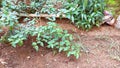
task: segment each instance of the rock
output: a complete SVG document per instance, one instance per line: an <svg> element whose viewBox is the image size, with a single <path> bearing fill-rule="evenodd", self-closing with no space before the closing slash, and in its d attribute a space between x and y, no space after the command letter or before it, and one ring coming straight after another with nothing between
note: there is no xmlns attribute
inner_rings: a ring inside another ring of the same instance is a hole
<svg viewBox="0 0 120 68"><path fill-rule="evenodd" d="M112 26L113 26L115 22L115 18L114 18L109 22L105 22L108 24Z"/></svg>
<svg viewBox="0 0 120 68"><path fill-rule="evenodd" d="M58 59L54 59L55 63L57 60Z"/></svg>
<svg viewBox="0 0 120 68"><path fill-rule="evenodd" d="M118 29L120 29L120 17L119 15L114 26Z"/></svg>
<svg viewBox="0 0 120 68"><path fill-rule="evenodd" d="M106 10L105 9L104 14L103 23L101 24L107 23L109 25L113 25L115 21L115 19L113 17L112 13Z"/></svg>
<svg viewBox="0 0 120 68"><path fill-rule="evenodd" d="M114 18L112 16L108 15L106 16L104 16L103 20L103 24L106 23L110 25L114 24L112 23L114 22L110 22L114 20Z"/></svg>
<svg viewBox="0 0 120 68"><path fill-rule="evenodd" d="M106 16L113 16L112 13L106 10L104 12L105 17Z"/></svg>
<svg viewBox="0 0 120 68"><path fill-rule="evenodd" d="M107 22L110 21L112 21L110 20L114 17L112 17L108 15L109 16L104 16L103 21Z"/></svg>
<svg viewBox="0 0 120 68"><path fill-rule="evenodd" d="M0 62L2 65L6 65L8 63L6 62L5 61L5 60L0 58Z"/></svg>
<svg viewBox="0 0 120 68"><path fill-rule="evenodd" d="M27 59L30 59L31 57L32 56L27 56Z"/></svg>

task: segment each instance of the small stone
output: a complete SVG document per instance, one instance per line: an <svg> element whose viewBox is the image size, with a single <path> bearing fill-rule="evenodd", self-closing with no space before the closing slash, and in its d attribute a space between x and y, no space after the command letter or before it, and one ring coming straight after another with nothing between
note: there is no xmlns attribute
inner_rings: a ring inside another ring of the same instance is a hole
<svg viewBox="0 0 120 68"><path fill-rule="evenodd" d="M112 17L108 15L109 16L105 16L104 15L102 24L106 23L109 24L109 22L114 18Z"/></svg>
<svg viewBox="0 0 120 68"><path fill-rule="evenodd" d="M111 16L107 15L109 16L104 16L104 18L102 19L107 20L111 19Z"/></svg>
<svg viewBox="0 0 120 68"><path fill-rule="evenodd" d="M30 59L32 57L28 56L27 55L27 59Z"/></svg>
<svg viewBox="0 0 120 68"><path fill-rule="evenodd" d="M11 53L15 53L15 51L10 51Z"/></svg>
<svg viewBox="0 0 120 68"><path fill-rule="evenodd" d="M108 24L112 26L113 24L114 26L115 21L114 17L110 22L105 22Z"/></svg>
<svg viewBox="0 0 120 68"><path fill-rule="evenodd" d="M45 64L48 66L50 64Z"/></svg>
<svg viewBox="0 0 120 68"><path fill-rule="evenodd" d="M42 57L45 55L41 54Z"/></svg>
<svg viewBox="0 0 120 68"><path fill-rule="evenodd" d="M55 63L57 60L58 59L54 59Z"/></svg>
<svg viewBox="0 0 120 68"><path fill-rule="evenodd" d="M0 63L4 65L8 64L7 63L7 61L6 63L4 59L0 59Z"/></svg>

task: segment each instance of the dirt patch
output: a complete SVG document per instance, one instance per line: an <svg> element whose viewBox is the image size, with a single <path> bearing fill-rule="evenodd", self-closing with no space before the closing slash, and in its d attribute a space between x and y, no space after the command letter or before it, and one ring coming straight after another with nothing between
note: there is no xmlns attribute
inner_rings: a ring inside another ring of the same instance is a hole
<svg viewBox="0 0 120 68"><path fill-rule="evenodd" d="M115 58L111 57L111 53L112 53L111 49L115 49L116 50L115 48L120 46L119 44L120 42L120 30L118 30L112 27L108 26L101 26L100 28L96 28L96 27L91 30L87 32L80 29L78 29L73 25L68 22L70 21L63 19L65 20L57 20L57 23L64 29L66 29L75 36L80 36L80 45L82 42L83 46L83 50L81 53L81 54L80 58L76 60L74 57L69 57L68 59L64 53L58 53L57 55L53 55L53 51L49 49L40 47L40 50L37 52L34 50L30 44L30 39L27 41L25 43L23 47L20 47L14 48L9 45L5 44L0 44L0 59L2 59L2 61L0 61L0 68L35 68L119 68L120 66L120 61L117 59L113 59ZM40 20L39 23L39 25L45 25L46 23L46 21L44 20ZM117 52L120 52L120 50L117 50ZM117 54L118 56L120 55L118 54Z"/></svg>

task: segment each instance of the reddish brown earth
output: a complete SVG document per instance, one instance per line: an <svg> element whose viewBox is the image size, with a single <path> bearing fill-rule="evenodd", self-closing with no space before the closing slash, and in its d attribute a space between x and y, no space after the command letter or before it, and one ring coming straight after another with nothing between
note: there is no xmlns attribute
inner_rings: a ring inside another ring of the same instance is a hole
<svg viewBox="0 0 120 68"><path fill-rule="evenodd" d="M76 28L76 27L69 23L69 21L65 20L58 20L57 23L64 29L66 29L75 36L80 36L79 44L83 44L81 55L79 59L74 59L76 58L72 57L67 58L64 53L60 53L56 55L53 55L53 51L49 49L40 47L40 50L37 52L34 50L30 44L31 42L30 43L31 38L30 37L28 41L26 41L23 47L20 47L14 48L9 45L5 44L0 44L0 68L120 68L120 30L118 30L110 26L108 26L104 25L99 28L96 28L96 27L91 30L87 32ZM41 25L45 24L45 23L42 19L39 24Z"/></svg>

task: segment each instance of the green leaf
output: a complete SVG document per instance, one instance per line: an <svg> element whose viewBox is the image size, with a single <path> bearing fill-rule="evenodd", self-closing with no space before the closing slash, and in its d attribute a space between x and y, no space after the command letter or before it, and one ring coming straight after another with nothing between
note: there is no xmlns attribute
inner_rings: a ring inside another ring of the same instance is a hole
<svg viewBox="0 0 120 68"><path fill-rule="evenodd" d="M22 46L23 45L23 41L19 41L18 45Z"/></svg>
<svg viewBox="0 0 120 68"><path fill-rule="evenodd" d="M40 46L44 47L44 43L40 41L36 42L41 45Z"/></svg>
<svg viewBox="0 0 120 68"><path fill-rule="evenodd" d="M37 45L35 46L32 47L37 51L39 51L39 47Z"/></svg>
<svg viewBox="0 0 120 68"><path fill-rule="evenodd" d="M37 43L36 42L32 42L32 46L37 46Z"/></svg>
<svg viewBox="0 0 120 68"><path fill-rule="evenodd" d="M16 47L16 43L12 42L11 43L13 47Z"/></svg>

